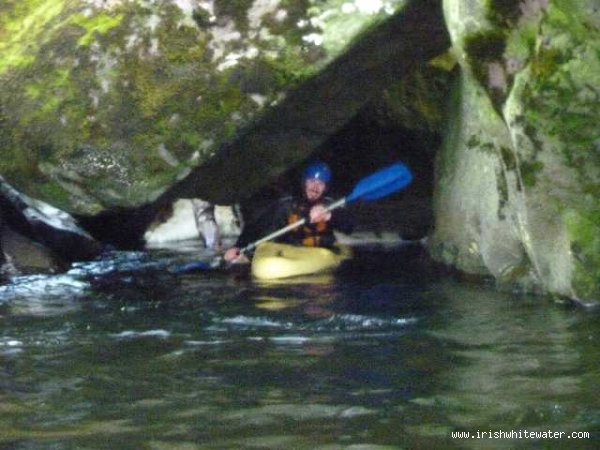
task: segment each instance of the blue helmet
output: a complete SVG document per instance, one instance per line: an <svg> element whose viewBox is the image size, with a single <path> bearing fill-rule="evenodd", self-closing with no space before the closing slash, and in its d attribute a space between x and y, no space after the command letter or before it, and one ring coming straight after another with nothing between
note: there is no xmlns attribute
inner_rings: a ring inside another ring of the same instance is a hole
<svg viewBox="0 0 600 450"><path fill-rule="evenodd" d="M315 161L306 166L303 173L303 181L310 179L317 179L322 181L326 184L330 182L331 178L331 171L329 167L326 163L319 161Z"/></svg>

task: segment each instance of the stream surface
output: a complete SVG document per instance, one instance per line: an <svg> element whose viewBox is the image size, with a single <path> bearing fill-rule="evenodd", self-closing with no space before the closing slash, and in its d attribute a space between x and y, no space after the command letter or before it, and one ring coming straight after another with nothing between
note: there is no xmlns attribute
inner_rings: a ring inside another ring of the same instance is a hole
<svg viewBox="0 0 600 450"><path fill-rule="evenodd" d="M385 246L362 247L356 259L337 276L317 276L276 283L258 283L240 273L202 272L177 276L166 269L204 252L192 247L144 252L114 252L97 261L75 265L66 275L18 277L0 288L0 449L290 449L353 450L463 448L600 448L600 313L537 298L495 291L491 286L460 283L425 270L418 245ZM563 432L562 437L536 439L526 432ZM521 432L519 437L494 439L486 433ZM456 431L472 433L469 439L452 436Z"/></svg>

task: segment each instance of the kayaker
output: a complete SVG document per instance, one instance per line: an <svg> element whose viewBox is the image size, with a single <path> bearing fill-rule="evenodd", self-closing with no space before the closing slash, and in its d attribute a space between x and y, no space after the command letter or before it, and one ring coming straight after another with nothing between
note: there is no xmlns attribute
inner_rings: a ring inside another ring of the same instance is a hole
<svg viewBox="0 0 600 450"><path fill-rule="evenodd" d="M342 208L327 212L326 208L333 200L325 196L332 178L332 174L328 165L321 161L316 161L307 165L303 172L301 196L287 196L279 200L274 207L260 217L256 222L245 227L238 239L234 247L229 248L224 255L224 259L228 262L244 262L244 255L240 255L240 249L266 235L306 217L306 224L295 229L277 238L276 242L300 246L332 248L336 242L334 230L347 234L352 232L353 226L352 220L347 210Z"/></svg>

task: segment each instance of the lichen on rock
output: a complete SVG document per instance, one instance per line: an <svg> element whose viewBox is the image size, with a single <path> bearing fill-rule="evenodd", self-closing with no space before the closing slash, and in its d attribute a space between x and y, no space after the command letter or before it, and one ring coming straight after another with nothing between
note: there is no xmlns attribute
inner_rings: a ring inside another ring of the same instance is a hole
<svg viewBox="0 0 600 450"><path fill-rule="evenodd" d="M400 9L404 0L364 1L261 0L196 2L187 0L79 1L30 0L21 2L3 2L0 6L0 144L3 154L0 170L20 190L76 214L91 215L114 207L133 207L152 201L195 166L203 164L285 96L288 90L316 73L337 56L364 30Z"/></svg>
<svg viewBox="0 0 600 450"><path fill-rule="evenodd" d="M493 107L486 115L487 119L473 123L471 116L463 110L460 119L452 119L462 130L476 128L470 133L477 137L463 142L450 139L460 131L446 135L446 148L440 164L442 175L452 168L452 162L476 150L492 157L485 172L468 188L460 178L472 169L459 170L441 177L437 195L445 201L437 203L437 221L440 227L435 234L434 243L456 242L465 229L465 219L458 220L447 236L443 220L475 196L486 202L490 200L486 194L482 199L481 182L497 177L500 172L488 168L500 167L504 180L498 185L505 224L483 241L507 240L502 230L513 229L512 240L523 248L523 259L542 290L560 296L598 300L600 296L600 267L597 255L600 221L596 212L600 209L598 190L600 183L600 157L597 128L600 117L599 99L600 73L600 29L598 21L593 19L598 6L586 0L527 0L508 2L491 0L485 4L447 0L445 4L446 15L466 84L483 93ZM485 268L497 276L494 264L499 259L496 250L486 255L483 249L472 256L486 260ZM457 103L481 109L481 102L474 103L473 96L465 96ZM486 147L486 143L501 135L508 136L500 146L497 141ZM458 253L467 253L467 242L456 244ZM461 185L460 197L447 197ZM502 270L503 280L510 274L524 271ZM476 235L483 236L483 228Z"/></svg>

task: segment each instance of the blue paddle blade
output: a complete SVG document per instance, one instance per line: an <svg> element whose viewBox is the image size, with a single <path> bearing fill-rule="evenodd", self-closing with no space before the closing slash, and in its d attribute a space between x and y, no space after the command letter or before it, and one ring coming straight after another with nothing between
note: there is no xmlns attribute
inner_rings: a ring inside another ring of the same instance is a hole
<svg viewBox="0 0 600 450"><path fill-rule="evenodd" d="M357 183L353 190L346 198L346 203L358 200L368 201L367 202L376 200L392 194L404 188L410 184L413 178L412 173L404 163L397 162L368 176Z"/></svg>

